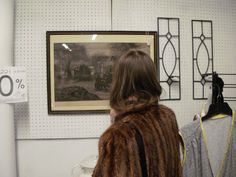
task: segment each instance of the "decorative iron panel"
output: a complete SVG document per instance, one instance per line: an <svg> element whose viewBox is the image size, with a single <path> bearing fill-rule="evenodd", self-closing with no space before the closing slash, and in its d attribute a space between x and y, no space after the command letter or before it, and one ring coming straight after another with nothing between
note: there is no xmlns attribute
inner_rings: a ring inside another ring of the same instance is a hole
<svg viewBox="0 0 236 177"><path fill-rule="evenodd" d="M193 99L196 100L200 100L207 99L208 94L207 93L211 84L212 80L207 78L208 75L213 73L213 38L212 21L206 20L192 20L191 27L192 25L192 46L193 78Z"/></svg>
<svg viewBox="0 0 236 177"><path fill-rule="evenodd" d="M161 100L180 100L181 98L181 86L180 65L180 33L179 18L164 18L158 17L160 18L157 18L159 36L158 43L159 50L158 54L160 77L160 83L163 89L163 93L161 96Z"/></svg>

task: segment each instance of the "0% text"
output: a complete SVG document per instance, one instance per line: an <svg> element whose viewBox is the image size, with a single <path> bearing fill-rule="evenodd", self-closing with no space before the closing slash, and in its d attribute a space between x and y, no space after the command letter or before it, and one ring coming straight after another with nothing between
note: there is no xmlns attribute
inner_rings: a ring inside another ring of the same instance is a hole
<svg viewBox="0 0 236 177"><path fill-rule="evenodd" d="M23 79L17 78L15 79L8 75L2 75L0 78L0 94L5 97L11 96L14 91L14 89L20 90L21 88L22 90L26 87L25 86L23 83Z"/></svg>

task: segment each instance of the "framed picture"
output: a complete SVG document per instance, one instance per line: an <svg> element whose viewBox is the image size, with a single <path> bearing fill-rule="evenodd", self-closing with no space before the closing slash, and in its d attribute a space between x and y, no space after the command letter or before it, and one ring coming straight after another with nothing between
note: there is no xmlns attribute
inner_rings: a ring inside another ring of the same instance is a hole
<svg viewBox="0 0 236 177"><path fill-rule="evenodd" d="M156 44L157 38L157 32L128 31L97 31L77 32L47 31L47 68L48 100L48 114L61 113L77 113L81 111L104 111L109 110L109 91L112 80L112 67L116 60L124 53L130 49L139 49L147 53L156 63L157 52L156 54L157 48Z"/></svg>

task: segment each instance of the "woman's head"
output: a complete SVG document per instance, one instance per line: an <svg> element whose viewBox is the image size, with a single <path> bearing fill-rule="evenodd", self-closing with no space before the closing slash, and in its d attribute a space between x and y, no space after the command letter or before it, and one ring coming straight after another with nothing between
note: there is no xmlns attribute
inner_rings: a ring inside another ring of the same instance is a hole
<svg viewBox="0 0 236 177"><path fill-rule="evenodd" d="M145 53L139 50L131 50L126 53L116 62L114 66L113 79L110 98L110 106L114 109L118 111L124 111L129 108L139 104L150 104L157 103L161 92L161 87L158 81L157 76L156 68L154 63L150 57Z"/></svg>

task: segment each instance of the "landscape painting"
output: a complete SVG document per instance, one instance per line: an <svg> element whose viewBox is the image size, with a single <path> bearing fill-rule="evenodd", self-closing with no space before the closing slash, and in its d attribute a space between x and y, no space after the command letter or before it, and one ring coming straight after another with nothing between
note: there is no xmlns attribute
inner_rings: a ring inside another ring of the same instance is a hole
<svg viewBox="0 0 236 177"><path fill-rule="evenodd" d="M49 113L72 112L82 111L105 110L109 109L108 101L109 99L109 94L112 81L112 69L119 57L130 49L136 49L141 50L150 55L155 56L155 55L151 53L154 43L154 35L152 40L153 44L150 43L150 38L146 41L133 40L127 41L127 38L123 41L110 40L115 37L106 39L107 34L96 34L96 36L90 34L86 34L88 38L81 38L81 41L74 40L70 38L67 39L63 36L55 40L49 41L48 46L48 70L49 77L48 78L48 94L50 107ZM99 40L100 35L105 35L105 39ZM125 37L130 37L126 35Z"/></svg>

